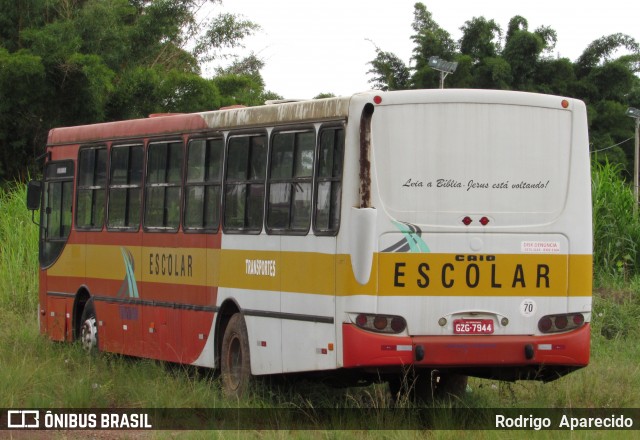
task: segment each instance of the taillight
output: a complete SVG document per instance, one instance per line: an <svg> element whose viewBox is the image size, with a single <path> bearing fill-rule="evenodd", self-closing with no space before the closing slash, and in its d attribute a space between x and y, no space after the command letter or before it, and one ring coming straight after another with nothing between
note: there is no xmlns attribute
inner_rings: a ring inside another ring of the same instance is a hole
<svg viewBox="0 0 640 440"><path fill-rule="evenodd" d="M543 318L539 320L538 326L539 330L543 333L546 333L550 331L553 326L553 323L550 317L544 317Z"/></svg>
<svg viewBox="0 0 640 440"><path fill-rule="evenodd" d="M567 327L568 321L567 317L565 316L557 316L554 323L557 329L562 330L563 330Z"/></svg>
<svg viewBox="0 0 640 440"><path fill-rule="evenodd" d="M354 321L357 326L363 329L376 332L397 334L403 332L406 328L406 323L405 319L399 316L368 314L361 313L357 315Z"/></svg>
<svg viewBox="0 0 640 440"><path fill-rule="evenodd" d="M540 319L538 323L538 329L543 333L551 333L572 330L583 325L585 321L584 315L581 313L573 313L569 314L549 315Z"/></svg>
<svg viewBox="0 0 640 440"><path fill-rule="evenodd" d="M376 330L382 331L386 328L388 323L388 319L384 316L379 315L374 317L373 324Z"/></svg>

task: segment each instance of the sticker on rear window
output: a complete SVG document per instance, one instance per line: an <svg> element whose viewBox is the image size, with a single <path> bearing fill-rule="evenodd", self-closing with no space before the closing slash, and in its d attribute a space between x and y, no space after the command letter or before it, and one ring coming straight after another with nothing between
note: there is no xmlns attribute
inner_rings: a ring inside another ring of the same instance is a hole
<svg viewBox="0 0 640 440"><path fill-rule="evenodd" d="M522 241L521 244L521 252L526 253L559 253L561 249L560 248L560 243L553 241Z"/></svg>

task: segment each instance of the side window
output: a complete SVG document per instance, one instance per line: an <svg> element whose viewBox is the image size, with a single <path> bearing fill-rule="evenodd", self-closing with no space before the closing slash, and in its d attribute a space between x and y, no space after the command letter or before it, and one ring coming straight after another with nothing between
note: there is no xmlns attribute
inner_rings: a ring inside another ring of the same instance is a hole
<svg viewBox="0 0 640 440"><path fill-rule="evenodd" d="M220 208L223 149L224 143L223 139L200 139L191 141L188 148L186 186L185 191L185 203L184 226L185 230L194 230L215 231L219 228L220 216Z"/></svg>
<svg viewBox="0 0 640 440"><path fill-rule="evenodd" d="M79 164L77 190L77 198L76 225L78 229L90 229L99 230L103 227L105 215L106 187L107 179L107 150L105 146L100 146L81 149L79 153L78 164Z"/></svg>
<svg viewBox="0 0 640 440"><path fill-rule="evenodd" d="M269 195L267 209L267 230L271 233L297 233L302 234L308 232L311 223L312 189L313 166L315 147L315 131L301 131L299 132L285 132L274 134L272 141L269 182Z"/></svg>
<svg viewBox="0 0 640 440"><path fill-rule="evenodd" d="M45 169L44 196L44 203L42 215L42 224L40 229L41 237L41 247L40 262L43 267L51 265L61 253L71 230L72 220L72 208L74 164L70 161L48 163Z"/></svg>
<svg viewBox="0 0 640 440"><path fill-rule="evenodd" d="M154 143L149 145L148 152L147 173L145 195L145 227L150 228L176 231L180 223L180 205L182 186L183 142L172 142L170 143Z"/></svg>
<svg viewBox="0 0 640 440"><path fill-rule="evenodd" d="M142 191L141 191L143 167L143 145L125 145L123 146L115 146L111 148L108 214L108 228L116 230L138 230L140 223L141 199Z"/></svg>
<svg viewBox="0 0 640 440"><path fill-rule="evenodd" d="M225 231L251 232L258 233L262 230L265 184L266 160L266 136L233 136L228 139L227 169L225 181L224 224Z"/></svg>
<svg viewBox="0 0 640 440"><path fill-rule="evenodd" d="M316 194L314 212L314 232L320 235L336 235L340 222L342 175L344 148L344 130L341 126L321 129L319 137L319 149L316 182Z"/></svg>

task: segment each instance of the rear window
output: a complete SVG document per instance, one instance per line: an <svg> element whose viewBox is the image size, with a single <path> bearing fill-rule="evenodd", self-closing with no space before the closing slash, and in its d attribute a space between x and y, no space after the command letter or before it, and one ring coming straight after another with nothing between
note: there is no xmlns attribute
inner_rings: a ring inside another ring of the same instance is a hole
<svg viewBox="0 0 640 440"><path fill-rule="evenodd" d="M381 198L385 209L398 220L422 224L450 223L459 216L468 214L499 215L502 223L530 224L550 221L561 213L565 203L568 181L571 138L571 112L547 108L490 104L447 103L443 104L418 104L378 107L372 118L374 159Z"/></svg>

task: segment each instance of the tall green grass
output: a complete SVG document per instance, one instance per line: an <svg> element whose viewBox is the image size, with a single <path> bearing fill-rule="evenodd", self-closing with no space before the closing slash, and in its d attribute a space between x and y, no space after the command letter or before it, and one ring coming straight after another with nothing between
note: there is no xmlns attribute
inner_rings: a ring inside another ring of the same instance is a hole
<svg viewBox="0 0 640 440"><path fill-rule="evenodd" d="M38 251L37 247L38 227L32 222L31 214L26 208L26 186L21 184L12 184L4 189L0 187L0 308L7 310L13 310L22 313L36 313L38 298L38 281L37 277L38 265Z"/></svg>
<svg viewBox="0 0 640 440"><path fill-rule="evenodd" d="M594 267L596 277L628 279L637 273L640 268L640 222L632 187L621 178L621 166L606 163L602 164L594 162L592 166L593 227L594 233Z"/></svg>

